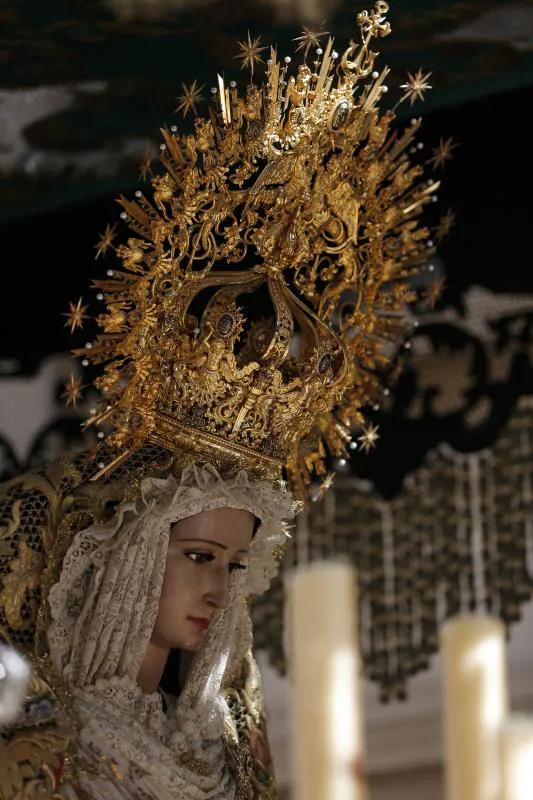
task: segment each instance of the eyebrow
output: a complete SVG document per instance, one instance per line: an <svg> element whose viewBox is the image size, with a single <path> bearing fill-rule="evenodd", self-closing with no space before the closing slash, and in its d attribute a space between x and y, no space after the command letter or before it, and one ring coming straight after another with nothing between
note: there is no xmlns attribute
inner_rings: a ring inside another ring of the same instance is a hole
<svg viewBox="0 0 533 800"><path fill-rule="evenodd" d="M201 542L220 547L222 549L227 551L228 547L222 543L211 540L200 538L185 538L178 541L185 542ZM242 549L238 551L237 550L237 554L247 554L249 551Z"/></svg>

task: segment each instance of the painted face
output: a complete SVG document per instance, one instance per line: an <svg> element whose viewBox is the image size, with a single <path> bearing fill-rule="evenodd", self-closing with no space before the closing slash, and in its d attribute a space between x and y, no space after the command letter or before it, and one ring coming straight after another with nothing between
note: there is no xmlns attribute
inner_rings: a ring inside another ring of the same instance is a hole
<svg viewBox="0 0 533 800"><path fill-rule="evenodd" d="M230 582L232 573L246 568L248 551L254 529L255 517L246 509L218 508L213 510L204 511L175 523L170 532L167 560L159 606L159 610L151 641L162 647L192 651L199 649L216 611L227 606L229 602Z"/></svg>

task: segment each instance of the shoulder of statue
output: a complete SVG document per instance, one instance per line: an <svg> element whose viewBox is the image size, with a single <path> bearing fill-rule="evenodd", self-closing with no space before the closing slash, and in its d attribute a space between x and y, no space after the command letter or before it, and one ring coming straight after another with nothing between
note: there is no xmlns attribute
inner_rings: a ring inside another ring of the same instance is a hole
<svg viewBox="0 0 533 800"><path fill-rule="evenodd" d="M259 670L253 655L250 650L244 657L240 672L226 689L225 694L231 715L226 737L226 743L229 765L235 776L237 787L236 798L244 800L278 800L279 796L275 780L266 727L266 722Z"/></svg>

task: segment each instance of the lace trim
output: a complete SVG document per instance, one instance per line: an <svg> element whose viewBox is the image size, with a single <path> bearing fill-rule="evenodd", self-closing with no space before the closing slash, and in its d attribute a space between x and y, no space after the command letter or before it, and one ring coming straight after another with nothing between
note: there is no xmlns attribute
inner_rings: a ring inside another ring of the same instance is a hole
<svg viewBox="0 0 533 800"><path fill-rule="evenodd" d="M92 800L106 800L110 797L132 800L139 798L154 800L182 798L186 800L232 800L235 791L233 779L225 765L225 754L221 736L196 741L190 738L187 723L173 714L163 715L160 697L154 694L144 698L135 685L123 681L112 685L87 688L74 694L82 723L79 758L82 770L77 786L88 794ZM75 788L71 787L64 795L76 797Z"/></svg>

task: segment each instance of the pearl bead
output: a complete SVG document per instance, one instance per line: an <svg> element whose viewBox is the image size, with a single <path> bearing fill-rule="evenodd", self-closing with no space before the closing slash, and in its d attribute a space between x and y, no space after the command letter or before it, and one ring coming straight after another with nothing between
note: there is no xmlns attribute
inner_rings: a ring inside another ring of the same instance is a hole
<svg viewBox="0 0 533 800"><path fill-rule="evenodd" d="M321 56L323 53L323 49L321 48L317 48L316 53L317 56Z"/></svg>
<svg viewBox="0 0 533 800"><path fill-rule="evenodd" d="M390 394L390 390L387 388L386 387L383 391L384 396L389 396Z"/></svg>
<svg viewBox="0 0 533 800"><path fill-rule="evenodd" d="M178 129L176 125L172 125L170 129L172 133L176 133Z"/></svg>
<svg viewBox="0 0 533 800"><path fill-rule="evenodd" d="M218 90L217 89L216 87L212 87L210 90L210 91L212 95L216 95Z"/></svg>
<svg viewBox="0 0 533 800"><path fill-rule="evenodd" d="M89 361L88 359L83 359L82 362L81 361L83 367L88 367L90 362Z"/></svg>
<svg viewBox="0 0 533 800"><path fill-rule="evenodd" d="M98 468L101 470L104 469L105 465L103 462L101 462L98 464Z"/></svg>
<svg viewBox="0 0 533 800"><path fill-rule="evenodd" d="M126 220L127 219L127 215L126 212L121 212L120 217L122 220Z"/></svg>
<svg viewBox="0 0 533 800"><path fill-rule="evenodd" d="M267 62L267 66L271 66L273 62L272 63L272 59L268 59Z"/></svg>
<svg viewBox="0 0 533 800"><path fill-rule="evenodd" d="M435 266L434 264L430 264L428 267L428 271L431 272L433 272L435 270Z"/></svg>
<svg viewBox="0 0 533 800"><path fill-rule="evenodd" d="M385 94L385 93L389 92L387 91L389 90L387 85L384 85L380 87L380 91Z"/></svg>
<svg viewBox="0 0 533 800"><path fill-rule="evenodd" d="M291 61L291 57L287 56L284 58L284 62L287 64L289 64Z"/></svg>
<svg viewBox="0 0 533 800"><path fill-rule="evenodd" d="M342 467L346 466L347 462L346 459L342 458L339 458L338 460L338 464L341 468Z"/></svg>
<svg viewBox="0 0 533 800"><path fill-rule="evenodd" d="M379 76L379 72L377 71L373 71L371 76L375 81Z"/></svg>
<svg viewBox="0 0 533 800"><path fill-rule="evenodd" d="M92 349L92 343L88 342L85 344L85 348L88 349Z"/></svg>
<svg viewBox="0 0 533 800"><path fill-rule="evenodd" d="M416 144L418 150L422 150L424 147L424 146L423 142L418 142L417 145Z"/></svg>
<svg viewBox="0 0 533 800"><path fill-rule="evenodd" d="M336 59L338 58L338 54L337 51L332 51L331 55L332 59Z"/></svg>
<svg viewBox="0 0 533 800"><path fill-rule="evenodd" d="M96 413L96 408L92 407L94 408L90 408L89 412L91 416L94 416Z"/></svg>
<svg viewBox="0 0 533 800"><path fill-rule="evenodd" d="M165 152L167 148L166 144L160 144L159 148L161 152Z"/></svg>
<svg viewBox="0 0 533 800"><path fill-rule="evenodd" d="M99 439L103 439L105 436L104 432L100 431L99 431L97 435Z"/></svg>
<svg viewBox="0 0 533 800"><path fill-rule="evenodd" d="M411 342L408 341L404 343L404 348L407 350L411 349Z"/></svg>
<svg viewBox="0 0 533 800"><path fill-rule="evenodd" d="M380 409L380 405L377 403L376 402L373 406L373 410L376 411L378 411Z"/></svg>
<svg viewBox="0 0 533 800"><path fill-rule="evenodd" d="M357 449L358 445L357 446L357 442L353 441L352 440L349 444L349 449L353 451Z"/></svg>
<svg viewBox="0 0 533 800"><path fill-rule="evenodd" d="M138 191L135 191L135 196L138 198L142 197L142 192L140 190L136 190Z"/></svg>
<svg viewBox="0 0 533 800"><path fill-rule="evenodd" d="M411 125L413 125L413 126L417 123L417 119L416 118L412 118L410 121Z"/></svg>
<svg viewBox="0 0 533 800"><path fill-rule="evenodd" d="M104 299L104 295L102 293L98 293L96 297L97 300L102 301Z"/></svg>
<svg viewBox="0 0 533 800"><path fill-rule="evenodd" d="M108 270L107 271L107 276L112 277L114 275L114 271L110 269Z"/></svg>
<svg viewBox="0 0 533 800"><path fill-rule="evenodd" d="M427 245L429 249L430 248L433 247L434 243L431 239L427 241Z"/></svg>
<svg viewBox="0 0 533 800"><path fill-rule="evenodd" d="M236 81L232 80L229 85L233 89L237 87L237 85Z"/></svg>

